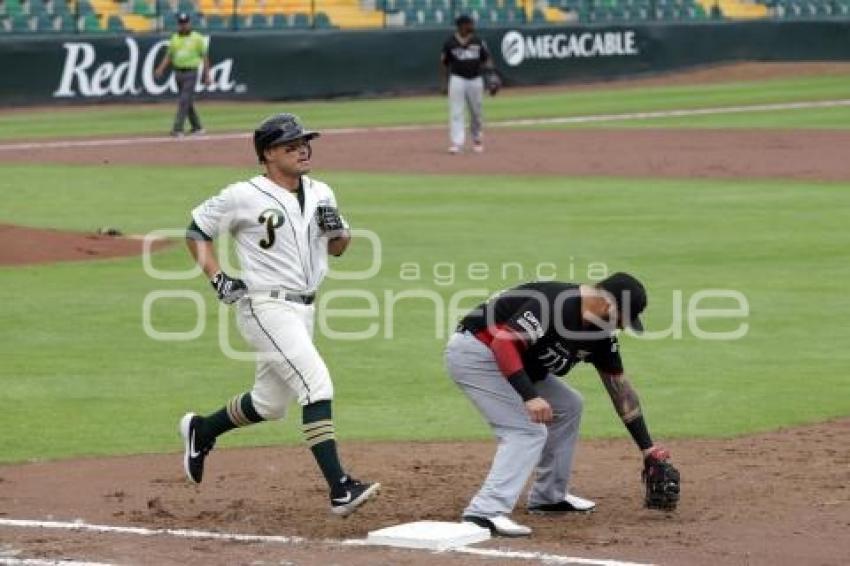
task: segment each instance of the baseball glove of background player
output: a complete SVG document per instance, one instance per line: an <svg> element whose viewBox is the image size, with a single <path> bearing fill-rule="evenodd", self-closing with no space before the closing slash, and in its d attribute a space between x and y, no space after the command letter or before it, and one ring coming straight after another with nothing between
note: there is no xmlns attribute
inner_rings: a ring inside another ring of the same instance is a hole
<svg viewBox="0 0 850 566"><path fill-rule="evenodd" d="M486 69L484 77L485 85L487 89L491 96L494 96L498 93L502 86L502 82L501 78L498 73L495 69Z"/></svg>
<svg viewBox="0 0 850 566"><path fill-rule="evenodd" d="M671 510L676 509L680 493L680 473L669 461L669 452L661 448L655 448L645 459L642 474L642 480L645 485L645 506L650 509Z"/></svg>

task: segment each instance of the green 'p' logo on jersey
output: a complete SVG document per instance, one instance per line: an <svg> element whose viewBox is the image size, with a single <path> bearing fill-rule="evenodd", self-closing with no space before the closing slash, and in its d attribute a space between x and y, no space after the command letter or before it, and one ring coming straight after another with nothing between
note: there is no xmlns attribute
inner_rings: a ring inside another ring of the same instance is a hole
<svg viewBox="0 0 850 566"><path fill-rule="evenodd" d="M261 248L268 249L274 245L276 239L275 230L283 226L285 219L285 215L281 210L269 208L265 210L258 216L258 224L264 224L266 228L267 237L260 240L259 244Z"/></svg>

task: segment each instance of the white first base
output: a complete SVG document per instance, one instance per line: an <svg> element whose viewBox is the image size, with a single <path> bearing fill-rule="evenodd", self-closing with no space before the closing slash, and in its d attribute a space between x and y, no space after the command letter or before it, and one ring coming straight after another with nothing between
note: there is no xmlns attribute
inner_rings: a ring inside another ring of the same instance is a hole
<svg viewBox="0 0 850 566"><path fill-rule="evenodd" d="M469 523L461 523L430 521L418 521L420 522L407 523L385 528L375 531L369 532L366 543L373 544L409 548L426 549L440 551L485 541L490 538L490 531Z"/></svg>

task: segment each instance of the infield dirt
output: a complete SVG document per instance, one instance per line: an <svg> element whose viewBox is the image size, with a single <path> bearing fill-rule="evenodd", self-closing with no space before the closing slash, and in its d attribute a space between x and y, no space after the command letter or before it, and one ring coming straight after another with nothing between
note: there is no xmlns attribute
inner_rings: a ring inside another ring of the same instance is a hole
<svg viewBox="0 0 850 566"><path fill-rule="evenodd" d="M534 528L533 538L523 541L496 540L484 546L552 552L560 555L615 558L662 564L844 565L850 552L850 460L850 419L739 438L718 440L679 440L668 443L683 476L683 494L679 509L671 514L643 509L639 457L628 440L598 440L580 443L572 491L599 503L595 513L562 517L528 516L519 505L514 517ZM343 455L356 475L383 482L383 494L347 520L330 516L326 491L308 451L303 446L216 450L210 456L204 485L192 486L183 478L180 453L9 465L0 467L0 515L7 518L36 518L164 528L189 528L253 534L298 535L312 539L362 538L372 529L423 519L455 521L486 473L496 442L456 443L343 443ZM94 558L154 564L224 563L277 563L284 558L298 564L481 564L480 558L314 544L276 545L174 540L0 527L0 539L30 556ZM609 407L587 407L591 412Z"/></svg>

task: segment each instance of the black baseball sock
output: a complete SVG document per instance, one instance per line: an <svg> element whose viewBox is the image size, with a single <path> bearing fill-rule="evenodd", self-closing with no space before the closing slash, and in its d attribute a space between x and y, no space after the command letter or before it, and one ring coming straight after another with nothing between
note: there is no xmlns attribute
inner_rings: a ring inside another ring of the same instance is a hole
<svg viewBox="0 0 850 566"><path fill-rule="evenodd" d="M201 444L207 444L220 435L237 427L241 427L260 422L264 420L257 412L253 404L250 391L236 396L218 411L204 418L198 432Z"/></svg>
<svg viewBox="0 0 850 566"><path fill-rule="evenodd" d="M303 431L305 439L332 492L339 486L342 479L345 475L338 456L332 414L331 401L327 400L310 404L303 407Z"/></svg>

